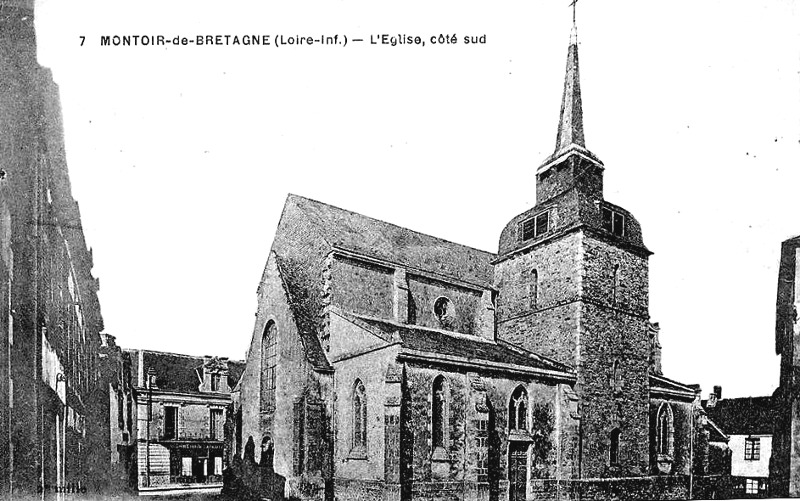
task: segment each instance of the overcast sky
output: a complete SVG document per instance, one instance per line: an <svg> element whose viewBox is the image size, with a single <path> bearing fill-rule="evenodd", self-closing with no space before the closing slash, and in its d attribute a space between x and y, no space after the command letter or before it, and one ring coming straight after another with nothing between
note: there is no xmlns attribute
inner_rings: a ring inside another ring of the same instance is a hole
<svg viewBox="0 0 800 501"><path fill-rule="evenodd" d="M571 17L568 1L512 0L225 2L202 0L38 0L37 17L40 63L52 69L61 92L69 170L88 242L93 248L106 330L126 347L243 358L252 334L258 283L287 192L299 194L453 241L495 252L502 226L535 203L535 169L554 149ZM684 382L723 386L723 396L766 395L778 385L778 359L773 348L778 255L781 241L800 232L796 193L800 183L800 20L796 1L780 0L650 2L582 0L577 11L586 144L605 164L605 198L631 211L641 223L650 258L651 317L661 325L665 375ZM271 46L100 47L101 35L162 35L166 37L257 34L348 37L349 45ZM421 36L426 45L372 45L369 38L380 34ZM458 34L456 45L431 45L430 37L441 34ZM464 45L464 35L486 36L486 44Z"/></svg>

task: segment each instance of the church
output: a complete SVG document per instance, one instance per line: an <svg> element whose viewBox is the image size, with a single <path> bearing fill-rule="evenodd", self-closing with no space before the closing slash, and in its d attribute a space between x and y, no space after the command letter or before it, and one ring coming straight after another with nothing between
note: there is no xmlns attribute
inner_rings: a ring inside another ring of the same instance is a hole
<svg viewBox="0 0 800 501"><path fill-rule="evenodd" d="M574 26L568 49L565 81L555 150L536 171L536 205L503 226L496 254L474 249L296 195L287 198L258 290L258 309L243 376L234 391L233 418L229 425L233 453L230 468L237 487L265 499L409 500L642 499L685 499L697 496L708 450L699 386L681 384L662 375L658 327L649 318L648 257L640 225L631 213L603 198L604 163L586 147L583 126L577 38Z"/></svg>

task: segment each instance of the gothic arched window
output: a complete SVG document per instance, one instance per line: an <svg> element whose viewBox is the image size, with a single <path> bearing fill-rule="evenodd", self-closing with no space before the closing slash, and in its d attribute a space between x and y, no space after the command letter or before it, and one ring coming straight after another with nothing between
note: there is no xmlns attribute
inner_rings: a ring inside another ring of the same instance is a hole
<svg viewBox="0 0 800 501"><path fill-rule="evenodd" d="M619 464L619 449L621 432L618 428L613 430L610 435L610 451L609 458L611 466Z"/></svg>
<svg viewBox="0 0 800 501"><path fill-rule="evenodd" d="M444 377L440 375L434 379L432 390L432 444L434 449L439 448L446 448L448 436L447 429L447 420L448 390L446 381Z"/></svg>
<svg viewBox="0 0 800 501"><path fill-rule="evenodd" d="M522 386L518 386L512 394L509 404L508 421L509 419L509 430L527 430L527 419L528 399L526 390Z"/></svg>
<svg viewBox="0 0 800 501"><path fill-rule="evenodd" d="M356 379L353 387L352 406L353 417L352 420L353 427L352 446L354 451L362 452L366 451L367 435L367 414L366 391L361 379Z"/></svg>
<svg viewBox="0 0 800 501"><path fill-rule="evenodd" d="M275 406L276 373L277 357L277 329L274 322L270 321L265 328L262 338L261 345L261 365L260 369L261 383L261 412L267 412L273 410Z"/></svg>
<svg viewBox="0 0 800 501"><path fill-rule="evenodd" d="M664 402L659 408L656 421L657 425L656 434L657 443L657 454L672 456L673 450L673 435L674 431L673 422L673 415L670 404Z"/></svg>

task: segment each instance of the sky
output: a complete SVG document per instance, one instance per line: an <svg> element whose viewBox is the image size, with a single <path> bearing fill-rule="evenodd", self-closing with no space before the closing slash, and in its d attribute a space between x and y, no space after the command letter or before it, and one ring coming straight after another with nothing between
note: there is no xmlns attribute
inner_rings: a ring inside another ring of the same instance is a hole
<svg viewBox="0 0 800 501"><path fill-rule="evenodd" d="M243 359L252 335L258 284L287 193L294 193L494 253L504 224L535 204L535 170L554 149L572 12L566 0L440 1L309 0L282 2L183 0L38 0L36 17L40 64L51 69L60 88L68 165L87 240L93 251L105 327L121 346ZM605 164L605 198L631 211L641 223L650 258L650 313L660 325L665 375L686 383L700 383L705 394L722 384L724 397L772 394L779 380L773 333L780 242L800 233L795 192L800 184L800 17L792 0L688 1L582 0L576 8L586 144ZM102 35L183 36L270 34L270 46L101 46ZM274 45L277 37L337 36L348 44ZM399 38L420 37L426 44L371 44L383 34ZM456 44L430 43L445 34L458 35ZM464 37L483 37L486 43L464 44Z"/></svg>

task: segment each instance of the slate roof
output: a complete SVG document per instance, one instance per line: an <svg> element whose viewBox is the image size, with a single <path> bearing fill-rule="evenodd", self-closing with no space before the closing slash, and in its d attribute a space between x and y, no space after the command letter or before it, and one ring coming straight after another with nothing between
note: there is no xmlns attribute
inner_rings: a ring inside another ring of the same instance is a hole
<svg viewBox="0 0 800 501"><path fill-rule="evenodd" d="M748 397L744 398L723 399L718 401L714 407L708 407L706 400L701 402L709 418L727 435L769 435L773 434L773 427L776 420L776 413L771 397Z"/></svg>
<svg viewBox="0 0 800 501"><path fill-rule="evenodd" d="M309 310L307 298L308 291L298 284L299 280L295 279L294 268L286 261L281 258L277 253L273 253L279 273L287 295L287 302L294 318L306 358L317 371L333 371L322 347L317 332L317 326L314 314Z"/></svg>
<svg viewBox="0 0 800 501"><path fill-rule="evenodd" d="M204 357L146 350L124 350L131 354L131 373L133 378L138 373L139 365L138 351L142 351L142 359L145 373L151 368L156 372L156 384L159 390L192 393L198 393L201 382L200 378L204 361ZM228 361L228 367L229 371L228 382L231 389L236 385L244 369L244 362L236 361Z"/></svg>
<svg viewBox="0 0 800 501"><path fill-rule="evenodd" d="M228 361L228 384L230 389L233 390L237 384L243 373L246 365L244 361Z"/></svg>
<svg viewBox="0 0 800 501"><path fill-rule="evenodd" d="M662 375L650 374L649 379L650 389L651 393L660 394L665 394L670 397L676 397L681 396L687 399L694 400L696 386L687 385L666 377Z"/></svg>
<svg viewBox="0 0 800 501"><path fill-rule="evenodd" d="M722 442L729 443L729 436L724 433L719 427L712 419L708 419L709 428L708 426L709 433L708 442Z"/></svg>
<svg viewBox="0 0 800 501"><path fill-rule="evenodd" d="M198 371L202 369L203 363L203 358L193 356L142 350L142 360L145 377L151 367L156 373L156 385L160 390L186 392L198 392L201 383ZM139 358L137 353L132 356L132 374L138 373Z"/></svg>
<svg viewBox="0 0 800 501"><path fill-rule="evenodd" d="M492 364L510 364L530 368L561 373L565 376L570 377L574 375L574 370L568 366L538 355L506 342L501 341L493 342L463 334L452 335L441 331L400 324L368 318L361 317L357 320L372 328L382 331L386 337L398 332L403 349L464 359L471 361L480 361Z"/></svg>
<svg viewBox="0 0 800 501"><path fill-rule="evenodd" d="M493 279L493 269L490 262L495 256L491 253L421 233L380 220L296 195L290 194L287 199L287 205L291 203L305 214L308 221L330 245L414 268L445 275L449 277L483 286L491 287Z"/></svg>

